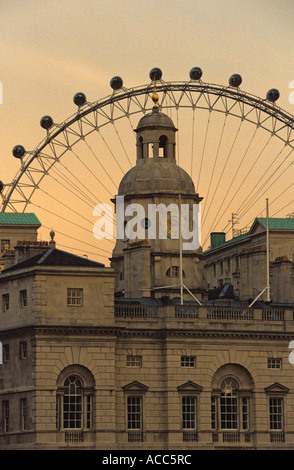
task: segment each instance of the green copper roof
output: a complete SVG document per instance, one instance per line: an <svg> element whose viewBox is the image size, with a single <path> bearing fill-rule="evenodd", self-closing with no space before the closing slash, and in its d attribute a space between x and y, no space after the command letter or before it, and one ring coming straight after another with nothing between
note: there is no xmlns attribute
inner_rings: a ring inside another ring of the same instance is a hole
<svg viewBox="0 0 294 470"><path fill-rule="evenodd" d="M204 253L208 253L212 251L216 250L225 246L227 246L236 243L245 239L248 238L248 233L245 233L231 239L215 247L211 248L211 247L207 249Z"/></svg>
<svg viewBox="0 0 294 470"><path fill-rule="evenodd" d="M294 230L294 218L269 218L269 229L272 230ZM257 218L257 219L266 229L266 223L267 219L265 218Z"/></svg>
<svg viewBox="0 0 294 470"><path fill-rule="evenodd" d="M36 225L41 226L40 222L34 213L8 213L2 212L4 213L0 213L0 225Z"/></svg>

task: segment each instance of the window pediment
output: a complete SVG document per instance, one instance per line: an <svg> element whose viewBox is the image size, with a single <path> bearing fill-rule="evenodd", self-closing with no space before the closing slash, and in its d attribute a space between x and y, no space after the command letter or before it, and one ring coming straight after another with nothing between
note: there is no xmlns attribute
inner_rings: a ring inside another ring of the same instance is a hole
<svg viewBox="0 0 294 470"><path fill-rule="evenodd" d="M203 388L199 385L191 381L187 381L187 382L177 387L178 391L183 392L189 391L190 392L201 392Z"/></svg>
<svg viewBox="0 0 294 470"><path fill-rule="evenodd" d="M149 387L137 381L134 381L122 387L124 391L128 391L128 392L132 391L139 392L145 392L147 391Z"/></svg>
<svg viewBox="0 0 294 470"><path fill-rule="evenodd" d="M277 382L275 382L275 383L265 388L265 392L268 393L276 393L285 394L289 392L289 388Z"/></svg>

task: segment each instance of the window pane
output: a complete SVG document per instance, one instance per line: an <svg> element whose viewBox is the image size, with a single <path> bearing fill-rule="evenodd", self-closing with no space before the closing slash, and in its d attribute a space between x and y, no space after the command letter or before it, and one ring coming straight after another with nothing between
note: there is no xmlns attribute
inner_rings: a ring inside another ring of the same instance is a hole
<svg viewBox="0 0 294 470"><path fill-rule="evenodd" d="M181 356L181 367L195 367L196 361L196 357L194 356Z"/></svg>
<svg viewBox="0 0 294 470"><path fill-rule="evenodd" d="M182 398L182 425L183 429L196 429L196 397L193 397L185 396L183 397Z"/></svg>
<svg viewBox="0 0 294 470"><path fill-rule="evenodd" d="M248 430L249 428L249 398L245 397L243 398L242 399L242 425L244 430Z"/></svg>
<svg viewBox="0 0 294 470"><path fill-rule="evenodd" d="M270 429L273 430L282 430L283 428L283 399L281 398L270 398L269 400L270 416Z"/></svg>
<svg viewBox="0 0 294 470"><path fill-rule="evenodd" d="M238 397L237 390L238 386L235 380L229 378L224 380L222 384L222 391L220 401L221 429L238 429Z"/></svg>
<svg viewBox="0 0 294 470"><path fill-rule="evenodd" d="M75 376L72 376L65 380L65 387L66 387L63 399L63 410L64 428L69 429L74 429L82 427L82 395L81 382L79 378Z"/></svg>
<svg viewBox="0 0 294 470"><path fill-rule="evenodd" d="M211 425L212 429L217 429L217 401L216 397L211 397Z"/></svg>
<svg viewBox="0 0 294 470"><path fill-rule="evenodd" d="M79 288L68 288L67 291L67 305L70 306L81 306L83 303L83 289Z"/></svg>
<svg viewBox="0 0 294 470"><path fill-rule="evenodd" d="M127 398L127 413L128 429L142 429L142 397L136 396L131 396Z"/></svg>

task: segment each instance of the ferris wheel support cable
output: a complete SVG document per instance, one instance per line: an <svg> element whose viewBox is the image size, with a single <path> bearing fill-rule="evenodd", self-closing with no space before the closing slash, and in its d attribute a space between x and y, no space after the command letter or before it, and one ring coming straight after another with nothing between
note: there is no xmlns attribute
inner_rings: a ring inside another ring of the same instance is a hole
<svg viewBox="0 0 294 470"><path fill-rule="evenodd" d="M55 170L59 175L59 171L62 176L63 179L68 180L70 185L72 186L81 194L93 204L93 208L97 203L97 202L101 203L101 202L97 196L86 187L81 181L81 180L74 175L71 170L68 169L63 163L64 162L59 161L60 165L75 179L76 183L74 184L72 183L68 177L64 176L62 172L58 169L58 171L55 167L51 170ZM94 200L91 200L87 194L76 186L80 185L90 193L94 198Z"/></svg>
<svg viewBox="0 0 294 470"><path fill-rule="evenodd" d="M280 175L278 175L276 179L272 182L270 183L270 187L278 181L287 171L291 165L293 165L294 162L292 161L283 171ZM270 188L266 188L256 201L239 217L243 217L255 204L264 194ZM273 175L271 175L268 179L266 183L268 183L272 177ZM292 153L294 149L291 149L293 150L289 153ZM274 174L276 172L272 173Z"/></svg>
<svg viewBox="0 0 294 470"><path fill-rule="evenodd" d="M60 247L72 250L73 251L79 251L84 253L85 251L86 250L82 250L77 248L64 245L60 244L59 245ZM104 258L109 259L110 256L103 255L99 253L95 253L93 252L87 251L87 254L95 255L95 256L99 255L97 256Z"/></svg>
<svg viewBox="0 0 294 470"><path fill-rule="evenodd" d="M242 212L240 215L241 218L246 212L247 214L248 210L252 207L252 202L253 200L258 201L267 190L268 188L264 190L262 194L261 195L257 200L256 197L260 193L281 167L292 153L293 153L294 149L291 149L287 156L284 159L277 167L261 186L260 188L256 189L255 193L249 198L245 205L244 206L244 202L237 211L237 214L242 208ZM266 175L272 166L282 153L285 147L284 148L280 150L280 151L264 174L262 178ZM292 161L288 166L274 181L274 183L279 179L292 164ZM258 182L260 183L262 179Z"/></svg>
<svg viewBox="0 0 294 470"><path fill-rule="evenodd" d="M288 203L273 214L272 213L272 217L273 217L278 214L278 213L282 211L291 204L294 204L294 199Z"/></svg>
<svg viewBox="0 0 294 470"><path fill-rule="evenodd" d="M51 211L47 209L46 209L38 204L34 203L35 202L30 201L30 204L48 213L65 221L70 224L75 226L93 235L93 231L89 230L82 226L62 216ZM112 239L109 239L110 242L115 243Z"/></svg>
<svg viewBox="0 0 294 470"><path fill-rule="evenodd" d="M117 136L120 143L126 156L128 161L130 165L131 168L132 166L132 164L130 160L127 152L119 134L119 132L118 132L114 122L112 122L113 125Z"/></svg>
<svg viewBox="0 0 294 470"><path fill-rule="evenodd" d="M198 174L197 188L199 188L199 184L201 173L203 163L206 147L208 133L210 125L210 116L211 112L209 110L208 118L207 122L205 135L204 142L203 146L201 159L200 164L200 168Z"/></svg>
<svg viewBox="0 0 294 470"><path fill-rule="evenodd" d="M214 199L220 183L221 181L231 155L234 147L238 138L243 121L241 120L238 128L236 133L232 144L229 151L224 165L221 172L220 176L216 185L214 191L207 213L209 213L210 208Z"/></svg>
<svg viewBox="0 0 294 470"><path fill-rule="evenodd" d="M88 223L93 226L93 221L90 220L85 217L71 207L64 203L60 201L55 197L50 194L46 191L41 188L39 188L39 190L57 202L70 211L77 215ZM105 232L107 234L113 236L113 234L109 234L106 230ZM113 243L115 242L112 240L108 240L110 241Z"/></svg>
<svg viewBox="0 0 294 470"><path fill-rule="evenodd" d="M210 180L208 186L208 191L206 195L205 200L203 211L204 215L204 219L203 223L204 223L206 215L205 208L206 210L206 205L209 197L210 189L212 185L212 182L214 175L216 165L219 154L220 149L223 139L224 132L226 127L227 118L227 114L226 113L225 117L221 133L217 149L216 154L214 160L213 168L211 174Z"/></svg>
<svg viewBox="0 0 294 470"><path fill-rule="evenodd" d="M98 133L101 138L103 141L105 145L117 163L123 175L124 173L124 171L119 163L115 157L115 156L109 145L107 143L105 139L102 135L100 131Z"/></svg>
<svg viewBox="0 0 294 470"><path fill-rule="evenodd" d="M267 100L246 93L235 87L226 87L192 80L188 82L164 82L158 83L158 92L171 97L175 106L182 105L181 101L184 95L188 97L191 105L200 102L198 107L221 112L227 112L247 121L255 124L268 131L273 132L279 138L290 145L294 145L293 133L294 125L293 116ZM14 190L18 191L17 187L22 177L32 162L46 146L63 133L69 135L80 137L71 127L82 118L87 123L87 116L92 113L101 118L109 119L109 114L103 111L107 106L111 107L123 100L127 100L137 106L137 110L133 114L147 110L147 100L151 99L152 87L147 85L129 89L123 88L118 92L95 103L88 103L80 108L77 113L60 125L55 125L47 134L47 138L32 152L27 154L27 158L22 165L12 184L7 186L7 191L4 196L1 211L4 212L7 206L15 210L12 204L12 194ZM25 206L24 211L34 191L38 187L37 183L29 196L23 194ZM213 109L216 103L224 105L225 110ZM140 96L146 97L144 106L138 105ZM201 107L200 96L205 97L206 105ZM97 127L97 118L94 124L87 135ZM279 134L283 131L287 134L285 138ZM176 93L180 92L180 98L177 102ZM100 124L99 129L108 123L107 122ZM209 98L216 94L215 101ZM197 99L193 100L195 92ZM267 115L265 120L263 114Z"/></svg>
<svg viewBox="0 0 294 470"><path fill-rule="evenodd" d="M272 137L271 135L270 137L260 152L258 156L254 161L254 162L238 187L228 204L227 209L228 207L234 199L247 179L252 170L262 155L264 151L268 145ZM225 232L225 229L224 230Z"/></svg>
<svg viewBox="0 0 294 470"><path fill-rule="evenodd" d="M113 184L116 189L117 186L115 182L114 182L112 178L109 174L105 169L99 160L99 159L94 151L85 139L84 141L86 145L89 149L96 160L107 175ZM104 184L100 182L100 183L109 194L112 195L112 194L109 190Z"/></svg>
<svg viewBox="0 0 294 470"><path fill-rule="evenodd" d="M193 112L192 127L191 144L191 164L190 175L193 180L193 167L194 149L194 143L195 125L195 109L193 106L192 114Z"/></svg>
<svg viewBox="0 0 294 470"><path fill-rule="evenodd" d="M232 178L232 182L235 179L239 171L253 141L256 136L257 131L259 127L257 127L250 140L248 145L238 166ZM216 219L219 214L219 211L217 214L214 219L212 223L205 239L204 244L205 244L209 237L209 235L215 225L217 225L223 216L225 211L223 211L219 217L217 221L216 220ZM224 197L223 198L222 202L220 203L220 207L222 207L227 197L227 196L231 189L231 186L228 185L228 188Z"/></svg>
<svg viewBox="0 0 294 470"><path fill-rule="evenodd" d="M279 198L283 196L283 194L287 192L294 184L294 183L291 183L288 187L273 200L269 203L269 206L273 206L273 205ZM262 210L260 213L248 222L248 225L251 226L256 218L256 217L260 216L263 212ZM276 214L282 211L284 208L280 209L274 214ZM227 234L230 230L230 228L229 227L225 233Z"/></svg>
<svg viewBox="0 0 294 470"><path fill-rule="evenodd" d="M112 253L109 251L96 246L88 243L84 241L81 239L79 239L55 229L54 230L55 234L59 234L67 238L77 241L82 244L89 246L92 248L98 249L108 254ZM52 230L52 226L51 228L42 224L42 228L48 229L49 231ZM83 251L85 251L84 249Z"/></svg>
<svg viewBox="0 0 294 470"><path fill-rule="evenodd" d="M90 175L92 175L96 180L100 184L108 191L111 196L113 194L106 188L105 187L103 183L97 177L89 168L85 163L73 149L71 149L71 151L84 167L86 168ZM94 154L96 159L98 159L98 157ZM116 185L111 178L114 185L116 186ZM99 161L100 165L102 164ZM90 148L91 152L94 152L91 150ZM88 144L87 145L88 147Z"/></svg>
<svg viewBox="0 0 294 470"><path fill-rule="evenodd" d="M70 192L78 198L82 198L83 201L87 204L92 207L96 204L97 198L96 201L92 200L91 198L78 188L66 177L59 171L54 168L53 167L52 172L52 173L57 175L62 180L64 180L68 185L69 183L69 187L64 184L64 183L60 181L55 177L49 174L54 180L55 181L62 186L68 191ZM77 193L74 193L76 189Z"/></svg>

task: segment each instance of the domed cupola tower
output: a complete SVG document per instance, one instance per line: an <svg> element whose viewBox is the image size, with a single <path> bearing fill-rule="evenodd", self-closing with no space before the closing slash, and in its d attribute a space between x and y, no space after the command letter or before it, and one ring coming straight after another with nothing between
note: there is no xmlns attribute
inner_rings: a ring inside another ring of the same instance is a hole
<svg viewBox="0 0 294 470"><path fill-rule="evenodd" d="M131 298L154 297L159 298L163 296L179 297L180 293L179 283L181 278L190 291L200 300L206 290L203 267L202 248L181 250L181 257L179 236L174 236L172 226L177 220L177 215L168 210L175 206L185 205L190 218L187 225L192 228L192 218L193 206L198 206L202 199L195 191L194 184L188 173L176 164L176 129L171 118L161 112L155 103L152 111L144 116L139 122L136 131L136 142L137 154L136 165L127 172L121 181L116 199L116 209L117 221L120 225L123 236L118 237L111 259L111 265L117 272L115 291L116 296ZM137 236L129 238L129 224L137 231ZM151 209L157 208L155 217ZM186 291L185 297L192 299ZM180 266L182 266L182 277L180 273ZM149 216L151 210L153 217Z"/></svg>

